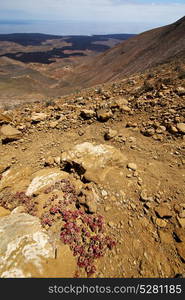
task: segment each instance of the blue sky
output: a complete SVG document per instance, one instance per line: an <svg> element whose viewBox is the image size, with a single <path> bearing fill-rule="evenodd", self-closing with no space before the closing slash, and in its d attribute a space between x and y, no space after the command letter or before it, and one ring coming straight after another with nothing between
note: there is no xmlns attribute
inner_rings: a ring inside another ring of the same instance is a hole
<svg viewBox="0 0 185 300"><path fill-rule="evenodd" d="M99 24L113 23L123 25L123 32L136 33L143 31L147 29L171 23L184 16L185 14L185 0L106 0L0 0L0 21L11 20L40 20L42 21L47 20L51 22L58 20L59 21L84 22L89 22Z"/></svg>

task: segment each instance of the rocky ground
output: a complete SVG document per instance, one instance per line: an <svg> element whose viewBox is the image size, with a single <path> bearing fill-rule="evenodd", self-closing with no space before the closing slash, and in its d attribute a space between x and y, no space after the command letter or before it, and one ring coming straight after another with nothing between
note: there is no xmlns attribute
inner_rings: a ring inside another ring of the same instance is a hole
<svg viewBox="0 0 185 300"><path fill-rule="evenodd" d="M107 84L84 90L80 93L48 101L24 105L12 110L0 112L0 132L1 136L0 155L1 159L0 164L0 277L139 277L167 277L184 276L185 272L185 156L185 70L183 62L166 64L142 74L126 78L121 81Z"/></svg>

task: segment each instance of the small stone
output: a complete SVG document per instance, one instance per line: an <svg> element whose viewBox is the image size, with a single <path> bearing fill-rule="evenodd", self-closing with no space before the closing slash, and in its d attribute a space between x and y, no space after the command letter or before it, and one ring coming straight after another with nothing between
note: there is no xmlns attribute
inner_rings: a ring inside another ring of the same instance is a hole
<svg viewBox="0 0 185 300"><path fill-rule="evenodd" d="M33 113L31 116L31 120L33 123L42 122L40 121L45 121L47 118L47 114L45 113Z"/></svg>
<svg viewBox="0 0 185 300"><path fill-rule="evenodd" d="M185 88L180 86L181 87L177 87L176 90L177 94L180 96L181 96L185 95Z"/></svg>
<svg viewBox="0 0 185 300"><path fill-rule="evenodd" d="M123 112L130 112L131 111L131 107L130 109L127 105L122 105L121 109L119 109Z"/></svg>
<svg viewBox="0 0 185 300"><path fill-rule="evenodd" d="M61 158L59 157L54 157L54 162L58 165L60 165L61 161Z"/></svg>
<svg viewBox="0 0 185 300"><path fill-rule="evenodd" d="M109 227L113 228L115 225L115 223L111 221L109 221L108 224Z"/></svg>
<svg viewBox="0 0 185 300"><path fill-rule="evenodd" d="M134 171L138 170L137 169L137 165L134 163L130 163L127 165L128 169L130 169Z"/></svg>
<svg viewBox="0 0 185 300"><path fill-rule="evenodd" d="M92 213L96 213L97 211L97 203L96 205L95 201L91 200L93 201L89 200L88 200L87 199L86 204L88 208L88 212Z"/></svg>
<svg viewBox="0 0 185 300"><path fill-rule="evenodd" d="M183 210L179 215L180 218L185 218L185 210Z"/></svg>
<svg viewBox="0 0 185 300"><path fill-rule="evenodd" d="M55 162L53 157L52 156L48 156L50 157L46 158L45 163L46 166L50 166L54 164L54 162Z"/></svg>
<svg viewBox="0 0 185 300"><path fill-rule="evenodd" d="M147 191L146 190L142 190L142 191L140 195L141 200L145 202L149 201L153 201L153 197L150 197L147 195Z"/></svg>
<svg viewBox="0 0 185 300"><path fill-rule="evenodd" d="M149 137L154 135L155 134L155 130L152 128L148 129L147 129L143 131L142 130L143 135L148 136Z"/></svg>
<svg viewBox="0 0 185 300"><path fill-rule="evenodd" d="M161 134L165 132L166 131L166 127L163 126L159 126L156 130L156 132L157 134Z"/></svg>
<svg viewBox="0 0 185 300"><path fill-rule="evenodd" d="M169 133L170 131L173 135L174 134L178 133L178 130L175 126L171 125L169 127Z"/></svg>
<svg viewBox="0 0 185 300"><path fill-rule="evenodd" d="M104 210L106 211L104 212L107 212L111 210L111 207L108 206L107 207L106 206Z"/></svg>
<svg viewBox="0 0 185 300"><path fill-rule="evenodd" d="M185 228L185 218L183 218L177 217L178 222L181 227L184 228Z"/></svg>
<svg viewBox="0 0 185 300"><path fill-rule="evenodd" d="M162 228L166 227L167 226L167 222L165 220L158 218L156 218L156 225Z"/></svg>
<svg viewBox="0 0 185 300"><path fill-rule="evenodd" d="M80 115L83 119L90 119L94 117L95 117L96 114L94 110L90 110L85 109L81 110Z"/></svg>
<svg viewBox="0 0 185 300"><path fill-rule="evenodd" d="M103 197L107 196L108 195L107 191L103 190L102 191L101 193Z"/></svg>
<svg viewBox="0 0 185 300"><path fill-rule="evenodd" d="M22 134L20 131L10 125L3 125L0 130L0 134L2 137L2 141L3 143L7 143L10 142L15 141L21 138Z"/></svg>
<svg viewBox="0 0 185 300"><path fill-rule="evenodd" d="M178 123L176 126L179 132L183 134L185 134L185 123Z"/></svg>
<svg viewBox="0 0 185 300"><path fill-rule="evenodd" d="M97 119L102 122L105 122L109 120L113 115L111 111L109 110L103 109L101 109L97 111Z"/></svg>
<svg viewBox="0 0 185 300"><path fill-rule="evenodd" d="M58 123L58 121L54 121L49 123L49 127L53 129L57 127Z"/></svg>
<svg viewBox="0 0 185 300"><path fill-rule="evenodd" d="M163 206L155 208L155 211L160 218L165 218L172 217L172 213L168 207L165 206L161 207Z"/></svg>
<svg viewBox="0 0 185 300"><path fill-rule="evenodd" d="M105 140L109 140L114 138L118 133L116 130L109 129L105 134L104 136Z"/></svg>

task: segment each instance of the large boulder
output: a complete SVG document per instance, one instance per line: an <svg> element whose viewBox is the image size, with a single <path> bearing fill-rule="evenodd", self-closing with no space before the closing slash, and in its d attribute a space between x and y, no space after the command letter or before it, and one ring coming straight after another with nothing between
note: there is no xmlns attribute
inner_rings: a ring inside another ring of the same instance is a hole
<svg viewBox="0 0 185 300"><path fill-rule="evenodd" d="M65 169L68 164L68 168L74 168L82 177L88 181L91 181L96 183L106 181L108 177L110 180L111 172L116 169L119 170L125 166L126 156L119 151L115 148L111 146L102 144L98 145L94 145L88 142L84 142L84 143L76 145L73 149L63 153L61 159Z"/></svg>
<svg viewBox="0 0 185 300"><path fill-rule="evenodd" d="M56 246L56 244L42 227L38 218L24 213L20 213L18 209L15 209L10 215L0 218L0 277L3 278L45 277L73 277L75 272L76 264L71 252L69 248L61 244Z"/></svg>

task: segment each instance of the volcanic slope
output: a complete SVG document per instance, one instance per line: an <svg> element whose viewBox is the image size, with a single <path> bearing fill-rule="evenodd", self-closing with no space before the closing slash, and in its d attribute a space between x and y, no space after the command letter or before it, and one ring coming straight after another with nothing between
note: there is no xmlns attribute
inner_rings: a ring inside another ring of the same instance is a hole
<svg viewBox="0 0 185 300"><path fill-rule="evenodd" d="M173 24L148 31L131 38L125 42L118 45L95 58L92 63L83 65L79 67L77 67L76 72L65 77L65 81L60 84L66 92L65 86L66 82L69 82L67 87L68 89L73 89L92 86L96 84L118 79L124 76L133 74L137 72L141 72L156 65L166 62L175 57L180 57L185 55L185 16Z"/></svg>
<svg viewBox="0 0 185 300"><path fill-rule="evenodd" d="M0 277L43 277L148 277L185 277L185 175L184 171L185 161L185 61L181 58L143 73L114 82L87 89L79 93L53 100L49 103L34 103L26 104L8 111L0 110L0 236Z"/></svg>

